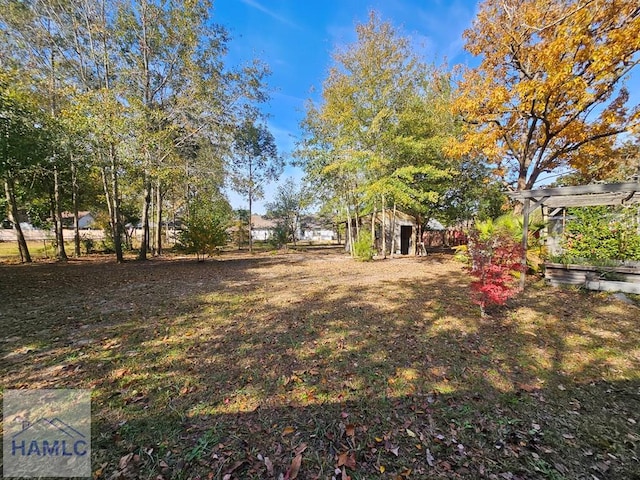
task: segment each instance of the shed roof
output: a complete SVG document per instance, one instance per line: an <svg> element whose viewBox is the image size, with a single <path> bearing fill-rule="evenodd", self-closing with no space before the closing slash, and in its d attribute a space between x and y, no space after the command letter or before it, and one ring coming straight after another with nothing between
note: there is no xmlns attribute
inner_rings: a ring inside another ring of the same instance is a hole
<svg viewBox="0 0 640 480"><path fill-rule="evenodd" d="M254 229L271 229L276 227L276 222L272 220L264 218L260 215L256 214L252 214L251 219L251 224Z"/></svg>

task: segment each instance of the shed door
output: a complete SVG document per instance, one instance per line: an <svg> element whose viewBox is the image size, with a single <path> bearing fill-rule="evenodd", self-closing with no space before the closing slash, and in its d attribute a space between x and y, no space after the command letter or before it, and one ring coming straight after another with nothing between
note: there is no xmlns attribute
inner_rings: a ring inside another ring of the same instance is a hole
<svg viewBox="0 0 640 480"><path fill-rule="evenodd" d="M401 240L400 244L401 250L401 254L405 255L409 254L410 245L412 234L412 226L401 226Z"/></svg>

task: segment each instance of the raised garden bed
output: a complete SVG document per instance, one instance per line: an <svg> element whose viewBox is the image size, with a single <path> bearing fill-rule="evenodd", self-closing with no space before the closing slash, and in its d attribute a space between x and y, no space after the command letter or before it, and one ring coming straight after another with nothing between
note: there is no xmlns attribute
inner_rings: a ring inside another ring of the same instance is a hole
<svg viewBox="0 0 640 480"><path fill-rule="evenodd" d="M545 277L552 286L569 285L574 285L583 287L591 290L608 291L618 291L627 293L640 294L640 265L602 266L554 263L547 262L545 264Z"/></svg>

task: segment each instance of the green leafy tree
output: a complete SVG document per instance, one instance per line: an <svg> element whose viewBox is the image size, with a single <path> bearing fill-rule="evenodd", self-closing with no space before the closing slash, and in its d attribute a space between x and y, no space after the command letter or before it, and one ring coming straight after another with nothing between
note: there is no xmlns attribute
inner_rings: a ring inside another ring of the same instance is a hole
<svg viewBox="0 0 640 480"><path fill-rule="evenodd" d="M626 207L592 206L594 207L569 208L568 213L569 218L564 229L562 242L565 257L570 261L589 260L640 260L640 236L637 225L637 209Z"/></svg>
<svg viewBox="0 0 640 480"><path fill-rule="evenodd" d="M210 5L207 1L182 4L139 0L120 5L116 24L120 42L124 48L123 67L120 84L129 105L131 135L135 140L133 154L142 179L143 197L142 217L143 237L138 259L145 259L150 242L150 206L155 196L156 225L161 225L166 186L176 170L175 166L181 164L180 147L209 127L214 117L217 122L225 121L224 111L230 102L227 82L231 79L222 70L221 60L227 39L226 31L210 23ZM156 253L160 253L162 243L159 227L155 239Z"/></svg>
<svg viewBox="0 0 640 480"><path fill-rule="evenodd" d="M58 122L62 116L63 133L52 149L48 171L53 181L56 210L65 203L64 195L72 194L73 210L78 210L80 169L98 170L99 175L89 175L103 191L117 260L122 261L123 216L122 197L142 199L141 215L145 234L139 258L145 258L151 245L159 254L162 247L161 229L157 228L151 244L151 216L155 213L156 226L163 224L163 213L168 206L175 216L176 210L185 209L200 178L215 171L221 184L225 172L217 166L229 155L231 134L246 111L255 112L257 104L267 99L263 81L269 70L258 60L231 70L224 61L230 36L224 28L211 21L212 4L209 0L179 4L167 1L136 0L127 2L33 0L29 2L5 0L0 18L0 67L19 69L21 83L41 96L42 102Z"/></svg>
<svg viewBox="0 0 640 480"><path fill-rule="evenodd" d="M244 244L249 244L249 233L250 217L248 209L238 209L234 211L234 222L233 220L235 242L239 250Z"/></svg>
<svg viewBox="0 0 640 480"><path fill-rule="evenodd" d="M416 210L427 200L435 201L438 195L437 187L440 181L453 174L441 150L454 118L445 106L450 92L447 77L428 67L412 52L409 39L398 35L390 23L382 22L375 12L371 12L367 23L356 26L357 42L334 53L334 63L323 85L322 104L308 104L306 117L302 125L306 135L295 154L304 166L310 182L339 198L350 226L355 219L356 230L351 232L351 245L358 234L358 218L363 208L375 209L378 205L383 212L382 219L386 222L385 210L393 203ZM383 252L388 250L383 235Z"/></svg>
<svg viewBox="0 0 640 480"><path fill-rule="evenodd" d="M249 219L252 214L253 201L262 198L264 193L264 185L270 181L277 179L283 168L284 162L278 154L274 138L266 126L258 123L252 118L247 118L234 134L232 150L232 156L229 166L229 171L232 188L247 199L248 205ZM249 223L249 250L252 251L253 244L252 237L252 225Z"/></svg>
<svg viewBox="0 0 640 480"><path fill-rule="evenodd" d="M232 210L225 200L204 200L200 199L191 206L188 219L185 221L185 225L179 236L179 243L181 248L190 253L195 253L199 261L204 261L206 255L210 255L216 252L218 248L226 245L228 238L227 230L230 224Z"/></svg>
<svg viewBox="0 0 640 480"><path fill-rule="evenodd" d="M0 130L1 142L0 176L3 180L8 216L15 226L21 258L23 262L31 262L31 257L20 225L17 186L24 177L38 167L44 164L50 153L53 141L52 128L52 120L49 115L40 108L41 101L34 93L24 88L17 77L17 73L10 73L0 72Z"/></svg>
<svg viewBox="0 0 640 480"><path fill-rule="evenodd" d="M505 207L510 207L502 183L491 172L490 168L477 161L466 159L458 163L456 174L449 179L445 188L435 203L424 204L428 209L427 215L435 217L444 224L451 225L466 223L473 220L483 221L497 218L505 213Z"/></svg>
<svg viewBox="0 0 640 480"><path fill-rule="evenodd" d="M278 187L276 195L272 202L266 203L267 216L276 220L283 234L280 240L284 240L284 243L291 241L295 244L298 239L298 233L301 227L301 216L311 203L313 199L309 191L303 187L299 187L293 179L287 179L283 184Z"/></svg>

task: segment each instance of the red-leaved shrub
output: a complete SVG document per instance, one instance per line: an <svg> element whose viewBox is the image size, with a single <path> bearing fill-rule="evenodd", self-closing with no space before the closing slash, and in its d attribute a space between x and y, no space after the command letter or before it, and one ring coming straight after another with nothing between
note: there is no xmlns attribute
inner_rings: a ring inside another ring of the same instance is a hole
<svg viewBox="0 0 640 480"><path fill-rule="evenodd" d="M500 231L494 232L487 236L482 237L478 231L474 230L469 234L468 249L471 263L470 272L475 279L471 284L473 302L480 306L482 315L486 315L486 308L495 305L502 305L520 290L514 275L515 272L522 272L525 268L522 263L523 250L521 244L508 233Z"/></svg>

